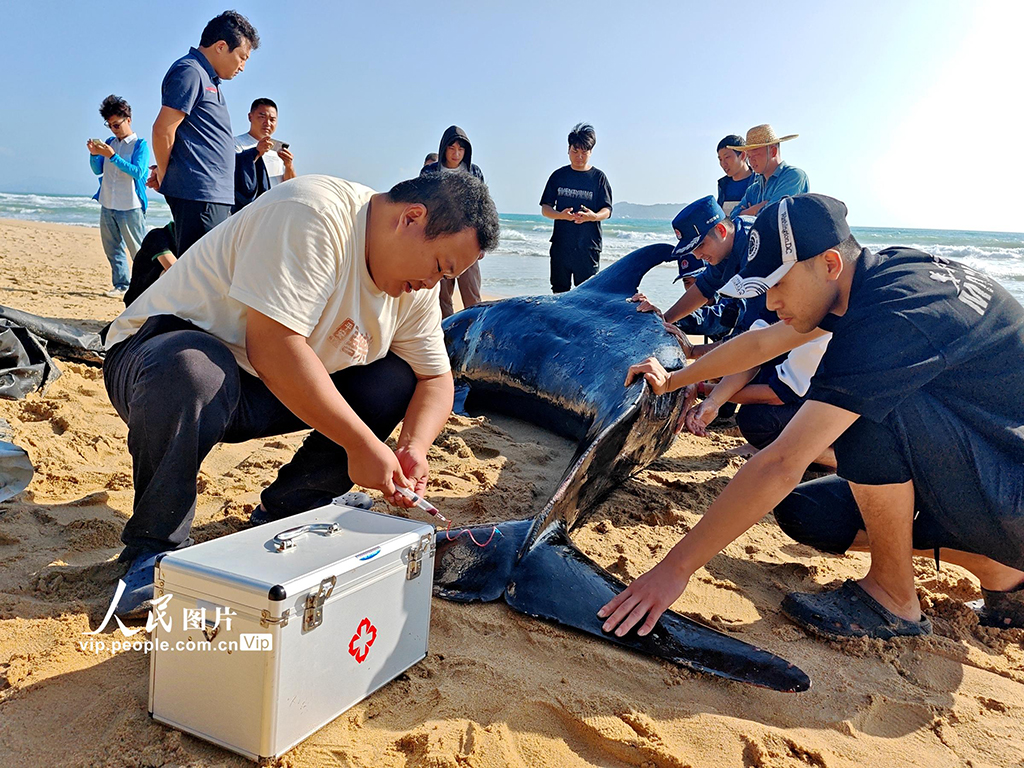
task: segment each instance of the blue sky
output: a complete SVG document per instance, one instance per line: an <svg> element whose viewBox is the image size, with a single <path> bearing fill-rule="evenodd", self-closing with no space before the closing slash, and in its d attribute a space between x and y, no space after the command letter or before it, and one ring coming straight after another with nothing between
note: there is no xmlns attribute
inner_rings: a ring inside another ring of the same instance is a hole
<svg viewBox="0 0 1024 768"><path fill-rule="evenodd" d="M1013 139L1021 126L1019 42L1024 2L739 2L443 3L288 3L251 0L234 6L257 26L263 42L243 74L224 86L236 134L247 130L246 111L253 97L270 96L280 105L279 137L291 143L299 173L330 173L383 189L418 172L422 159L452 122L466 129L500 211L533 213L548 173L567 162L565 136L576 121L591 121L599 134L593 162L607 173L618 201L684 203L715 191L718 139L764 121L801 137L783 145L783 158L807 171L813 190L845 199L854 225L1024 231L1024 201ZM111 91L130 100L136 131L147 138L159 106L160 83L168 65L197 43L203 26L226 2L153 2L117 5L43 2L5 4L0 49L8 101L0 127L0 190L91 194L95 188L84 145L86 137L107 135L96 110Z"/></svg>

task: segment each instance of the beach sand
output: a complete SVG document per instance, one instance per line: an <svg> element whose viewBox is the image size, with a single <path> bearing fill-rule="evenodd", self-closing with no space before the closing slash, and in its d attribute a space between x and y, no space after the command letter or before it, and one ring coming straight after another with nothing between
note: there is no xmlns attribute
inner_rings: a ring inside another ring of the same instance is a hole
<svg viewBox="0 0 1024 768"><path fill-rule="evenodd" d="M676 610L792 660L810 674L814 687L803 694L780 694L685 671L513 612L502 604L458 605L435 599L428 657L280 759L282 766L760 766L1020 766L1024 759L1024 632L983 629L960 601L980 597L977 582L955 567L918 560L919 587L937 634L909 641L828 643L812 638L779 614L779 600L789 590L816 590L865 572L865 556L823 556L788 539L769 517L697 572ZM63 375L46 394L0 403L0 411L37 467L30 489L0 506L0 757L3 766L245 766L251 762L155 723L147 717L148 658L137 650L102 656L80 650L82 633L96 627L111 598L120 531L131 510L132 488L125 427L108 402L99 368L59 360ZM681 436L667 454L613 493L574 538L583 551L627 582L651 567L695 522L743 461L725 451L742 440L715 433L707 438ZM430 498L459 525L530 515L543 503L565 466L573 446L534 427L503 419L452 417L431 451ZM105 321L115 317L122 302L102 296L110 278L96 228L0 221L0 303L47 316ZM302 439L298 434L218 447L203 464L194 534L199 541L241 529L264 487Z"/></svg>

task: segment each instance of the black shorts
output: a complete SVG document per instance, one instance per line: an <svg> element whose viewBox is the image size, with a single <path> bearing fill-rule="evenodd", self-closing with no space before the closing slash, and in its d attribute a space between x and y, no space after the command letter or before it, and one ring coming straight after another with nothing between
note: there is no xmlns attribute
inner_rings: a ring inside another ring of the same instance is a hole
<svg viewBox="0 0 1024 768"><path fill-rule="evenodd" d="M838 475L800 484L774 511L780 527L794 539L829 553L846 552L858 530L864 529L863 521L849 484L882 485L913 481L915 491L914 548L932 550L942 547L980 554L1024 570L1024 463L999 451L991 442L969 428L946 407L923 392L907 398L881 425L861 418L835 442Z"/></svg>
<svg viewBox="0 0 1024 768"><path fill-rule="evenodd" d="M800 401L793 403L786 403L778 405L758 403L741 405L737 413L736 423L742 435L751 445L760 450L766 447L776 439L794 417L804 403Z"/></svg>
<svg viewBox="0 0 1024 768"><path fill-rule="evenodd" d="M842 554L849 549L857 533L865 528L862 516L851 491L849 482L835 475L831 475L800 484L774 510L776 521L785 533L797 541L827 553ZM922 512L918 506L913 526L913 545L915 549L928 550L944 547L963 550L963 546L953 542L935 523L932 515Z"/></svg>

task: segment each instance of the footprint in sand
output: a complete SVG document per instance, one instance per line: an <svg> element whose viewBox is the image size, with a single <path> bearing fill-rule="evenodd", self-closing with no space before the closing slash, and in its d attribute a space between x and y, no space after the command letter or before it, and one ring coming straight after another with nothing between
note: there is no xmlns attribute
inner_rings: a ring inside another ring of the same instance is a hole
<svg viewBox="0 0 1024 768"><path fill-rule="evenodd" d="M61 564L49 566L43 569L31 579L25 591L35 597L50 602L89 601L109 598L113 584L127 572L127 564L114 560L83 566L73 566Z"/></svg>

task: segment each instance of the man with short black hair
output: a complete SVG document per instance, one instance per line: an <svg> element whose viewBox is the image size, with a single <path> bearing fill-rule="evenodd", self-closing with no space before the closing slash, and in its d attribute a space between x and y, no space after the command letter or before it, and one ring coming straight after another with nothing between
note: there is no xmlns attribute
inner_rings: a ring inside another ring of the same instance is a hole
<svg viewBox="0 0 1024 768"><path fill-rule="evenodd" d="M743 138L737 135L730 135L723 138L717 145L717 154L720 165L726 175L718 179L718 187L717 202L727 214L731 214L738 204L755 177L747 160L746 153L732 148L743 143Z"/></svg>
<svg viewBox="0 0 1024 768"><path fill-rule="evenodd" d="M234 202L234 142L227 105L221 90L221 81L232 79L243 71L250 53L259 46L259 36L247 19L234 11L226 11L209 22L204 29L199 45L172 65L163 79L161 109L153 126L153 150L158 166L149 184L165 196L176 225L177 252L181 257L193 243L229 216Z"/></svg>
<svg viewBox="0 0 1024 768"><path fill-rule="evenodd" d="M590 158L596 142L596 133L591 125L579 122L568 135L568 152L571 163L551 173L540 200L542 216L554 220L550 252L551 265L550 278L553 294L568 291L573 285L577 286L597 273L603 244L600 222L609 218L612 212L612 190L604 173L590 164Z"/></svg>
<svg viewBox="0 0 1024 768"><path fill-rule="evenodd" d="M707 266L671 308L664 312L662 319L669 324L678 324L684 333L698 333L705 317L694 317L693 313L708 305L713 305L719 301L718 291L746 265L749 233L753 220L749 218L729 218L713 196L708 195L686 206L673 220L673 228L680 240L673 254L680 259L691 256L703 261ZM776 318L765 311L763 300L753 300L747 304L740 300L726 298L715 314L724 336L748 328L758 317L774 322ZM661 313L659 309L640 292L630 300L639 303L637 311ZM684 343L685 356L692 357L696 350Z"/></svg>
<svg viewBox="0 0 1024 768"><path fill-rule="evenodd" d="M638 633L648 635L661 613L680 596L694 572L773 508L779 526L796 540L833 554L855 549L870 551L870 567L864 578L818 594L788 594L781 607L788 616L811 631L832 638L866 636L882 639L929 634L932 629L915 593L912 555L934 555L970 570L980 580L984 601L983 622L1000 627L1024 627L1024 350L1024 308L991 278L965 265L908 248L888 248L876 254L860 247L849 231L844 203L822 195L791 196L762 210L753 227L748 265L722 292L742 297L767 295L767 305L783 322L738 336L682 370L669 374L653 357L630 368L625 384L642 375L657 395L709 377L735 374L829 332L833 335L802 406L778 438L744 465L694 528L653 568L600 610L605 629L621 636L646 617ZM797 485L809 463L834 442L838 475Z"/></svg>
<svg viewBox="0 0 1024 768"><path fill-rule="evenodd" d="M233 212L237 211L274 186L295 177L294 158L289 146L272 138L278 123L278 108L273 100L263 97L254 100L247 116L251 125L248 132L235 137L235 200Z"/></svg>
<svg viewBox="0 0 1024 768"><path fill-rule="evenodd" d="M427 452L451 412L454 390L435 287L442 278L458 276L498 243L498 215L485 185L469 174L433 174L400 183L386 193L376 193L361 185L326 176L301 176L268 192L197 242L190 252L114 320L107 334L104 378L111 401L127 424L135 490L133 515L124 528L122 560L131 563L118 612L122 615L142 611L152 596L153 563L160 552L187 546L196 502L196 477L201 461L215 445L312 428L298 453L264 492L252 523L270 522L329 502L356 484L381 491L392 504L410 506L397 485L423 493L428 475ZM383 442L401 420L404 426L394 451Z"/></svg>
<svg viewBox="0 0 1024 768"><path fill-rule="evenodd" d="M116 298L123 297L130 283L130 273L125 248L132 259L137 255L146 231L145 216L148 204L145 183L148 174L149 150L147 143L132 130L132 114L130 105L122 98L111 94L101 102L100 112L105 124L114 134L104 142L92 138L87 141L91 167L94 173L101 176L100 186L93 198L101 204L100 226L101 244L111 266L113 288L104 294L109 297Z"/></svg>

